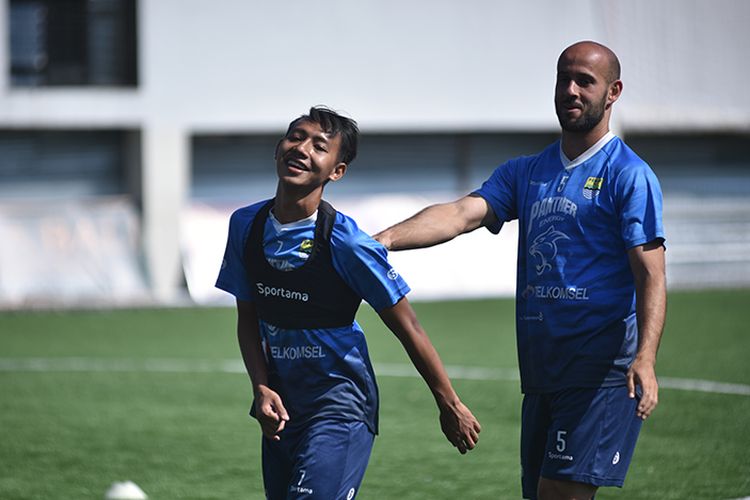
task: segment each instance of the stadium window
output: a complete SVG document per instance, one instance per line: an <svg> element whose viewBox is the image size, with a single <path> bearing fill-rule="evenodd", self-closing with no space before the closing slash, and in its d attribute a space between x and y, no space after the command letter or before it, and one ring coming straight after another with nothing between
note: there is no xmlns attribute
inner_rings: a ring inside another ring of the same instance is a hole
<svg viewBox="0 0 750 500"><path fill-rule="evenodd" d="M137 79L136 0L10 0L10 59L11 85L20 87L39 86L136 86Z"/></svg>
<svg viewBox="0 0 750 500"><path fill-rule="evenodd" d="M0 201L11 199L75 199L117 195L139 196L140 154L140 133L136 130L58 130L40 129L28 130L18 129L8 130L0 129Z"/></svg>

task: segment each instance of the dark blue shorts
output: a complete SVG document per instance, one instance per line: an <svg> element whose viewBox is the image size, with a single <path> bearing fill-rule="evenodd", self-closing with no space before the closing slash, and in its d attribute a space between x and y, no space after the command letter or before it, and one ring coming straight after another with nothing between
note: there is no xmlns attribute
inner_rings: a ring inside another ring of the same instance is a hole
<svg viewBox="0 0 750 500"><path fill-rule="evenodd" d="M609 388L569 389L547 394L528 394L524 396L522 415L521 448L522 486L524 498L535 499L540 476L550 479L574 481L599 486L622 486L631 460L642 422L636 415L637 398L630 400L626 386Z"/></svg>
<svg viewBox="0 0 750 500"><path fill-rule="evenodd" d="M355 497L364 476L374 441L374 435L365 423L329 420L316 420L307 425L297 428L290 427L281 432L281 441L262 440L263 476L267 500L289 500L294 499L317 500L350 500Z"/></svg>

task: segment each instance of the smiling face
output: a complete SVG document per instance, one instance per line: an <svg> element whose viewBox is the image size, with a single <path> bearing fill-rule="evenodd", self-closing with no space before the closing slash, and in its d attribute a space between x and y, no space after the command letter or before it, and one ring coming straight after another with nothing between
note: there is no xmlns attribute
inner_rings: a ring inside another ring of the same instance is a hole
<svg viewBox="0 0 750 500"><path fill-rule="evenodd" d="M336 181L344 175L347 165L340 160L341 134L332 135L324 131L320 124L306 119L301 119L291 125L287 133L278 143L276 151L276 162L277 174L281 182L291 186L304 187L314 189L322 186L329 181Z"/></svg>
<svg viewBox="0 0 750 500"><path fill-rule="evenodd" d="M611 106L619 97L622 87L619 77L619 65L610 50L597 44L583 42L570 47L563 52L558 61L555 91L555 108L561 127L568 132L588 132L594 129L607 118L603 125L607 126Z"/></svg>

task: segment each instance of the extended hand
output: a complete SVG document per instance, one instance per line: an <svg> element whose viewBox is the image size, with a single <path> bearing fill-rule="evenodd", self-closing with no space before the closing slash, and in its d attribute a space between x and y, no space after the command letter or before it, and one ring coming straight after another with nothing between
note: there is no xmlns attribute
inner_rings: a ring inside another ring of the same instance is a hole
<svg viewBox="0 0 750 500"><path fill-rule="evenodd" d="M481 431L481 426L470 410L462 403L462 402L458 401L455 403L440 408L440 421L442 430L447 439L456 447L461 454L465 454L468 450L472 450L476 445L479 439L478 435Z"/></svg>
<svg viewBox="0 0 750 500"><path fill-rule="evenodd" d="M654 367L654 363L647 360L643 360L636 358L629 370L627 376L627 385L630 398L635 398L636 392L635 390L636 386L640 386L642 390L642 395L636 410L638 417L644 420L649 417L651 413L658 404L658 384L655 373Z"/></svg>
<svg viewBox="0 0 750 500"><path fill-rule="evenodd" d="M255 400L256 417L261 425L263 435L267 438L277 441L281 439L279 435L284 428L287 421L289 421L289 416L283 404L279 394L267 387L260 387L256 393Z"/></svg>

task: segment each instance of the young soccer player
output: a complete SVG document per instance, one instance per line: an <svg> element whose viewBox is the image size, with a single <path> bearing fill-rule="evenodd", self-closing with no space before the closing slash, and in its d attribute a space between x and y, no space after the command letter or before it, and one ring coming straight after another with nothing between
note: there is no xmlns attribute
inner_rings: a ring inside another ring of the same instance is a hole
<svg viewBox="0 0 750 500"><path fill-rule="evenodd" d="M358 229L354 221L321 200L326 183L340 180L356 156L359 132L355 122L324 107L316 107L292 122L277 146L275 157L278 183L275 197L237 210L231 217L227 248L216 286L236 296L239 345L255 394L251 413L261 424L264 485L268 499L352 499L356 495L366 469L378 425L378 392L363 332L354 317L362 298L368 302L398 338L435 397L444 435L462 454L475 447L480 429L478 421L456 396L439 357L407 301L408 286L388 262L385 248Z"/></svg>

